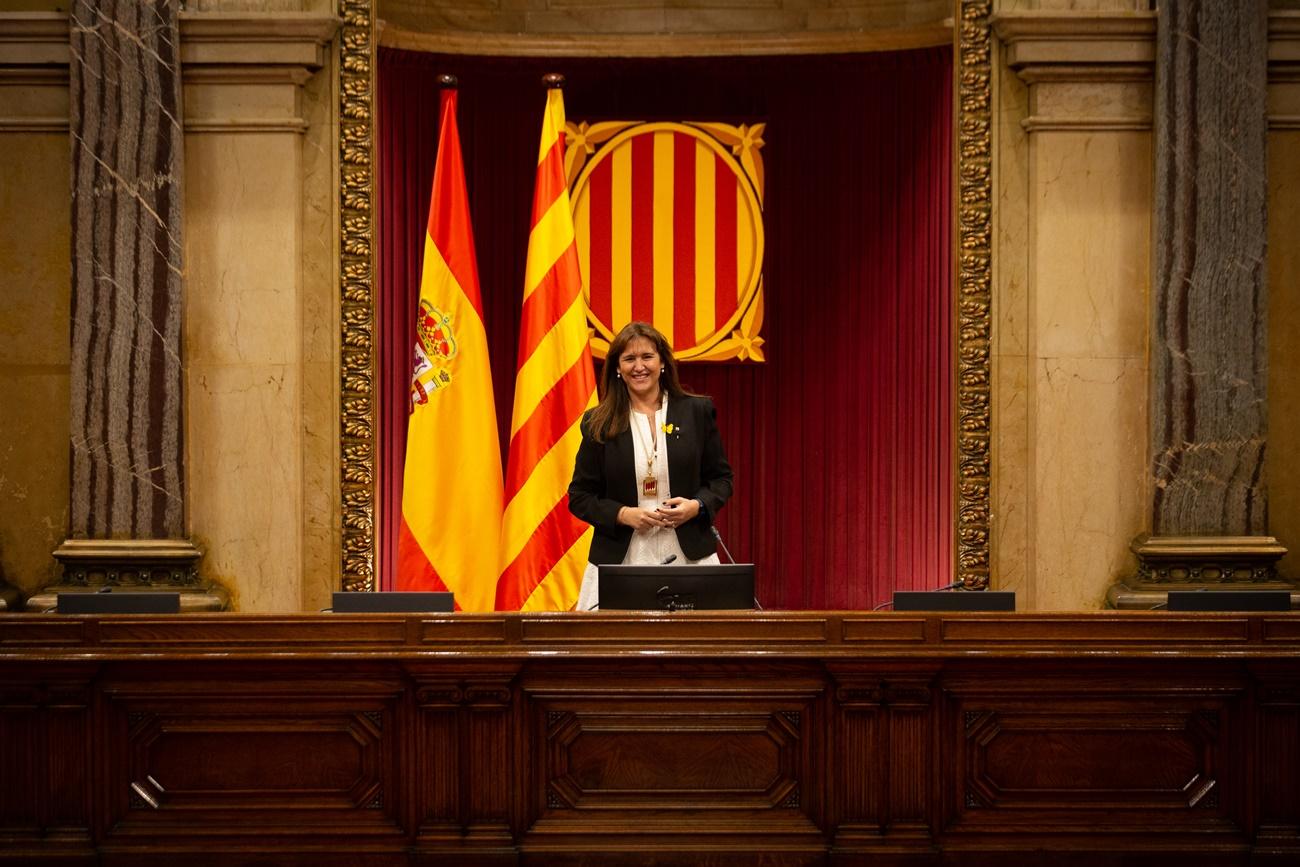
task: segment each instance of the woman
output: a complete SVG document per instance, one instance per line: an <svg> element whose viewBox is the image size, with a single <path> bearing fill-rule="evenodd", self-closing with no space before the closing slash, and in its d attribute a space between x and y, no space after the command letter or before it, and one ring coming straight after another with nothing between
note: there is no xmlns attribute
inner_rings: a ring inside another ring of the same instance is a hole
<svg viewBox="0 0 1300 867"><path fill-rule="evenodd" d="M581 421L582 440L568 492L570 511L595 529L577 608L583 612L598 607L597 567L602 564L718 563L711 521L732 494L732 475L715 422L716 411L710 398L687 393L679 382L677 366L666 338L649 324L634 321L622 329L611 344L601 376L601 400Z"/></svg>

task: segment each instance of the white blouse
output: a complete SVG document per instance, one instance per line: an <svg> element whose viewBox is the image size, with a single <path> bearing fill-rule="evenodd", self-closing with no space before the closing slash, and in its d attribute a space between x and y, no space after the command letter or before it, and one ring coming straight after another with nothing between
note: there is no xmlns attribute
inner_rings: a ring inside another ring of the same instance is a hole
<svg viewBox="0 0 1300 867"><path fill-rule="evenodd" d="M667 442L663 427L666 422L667 399L665 395L648 431L646 414L631 410L629 420L634 448L634 473L639 507L652 512L671 496L667 452ZM676 529L667 527L652 527L648 529L634 531L623 564L634 565L661 564L673 556L672 565L716 564L720 562L715 552L700 560L688 560L678 542ZM598 566L587 562L576 610L587 611L598 608ZM652 469L656 482L655 494L648 496L644 493L643 480L646 474L647 458L654 454Z"/></svg>

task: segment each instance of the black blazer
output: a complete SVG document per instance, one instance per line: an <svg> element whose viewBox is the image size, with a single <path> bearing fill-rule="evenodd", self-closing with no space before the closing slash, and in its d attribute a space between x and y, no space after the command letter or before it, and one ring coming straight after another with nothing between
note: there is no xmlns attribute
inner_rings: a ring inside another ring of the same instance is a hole
<svg viewBox="0 0 1300 867"><path fill-rule="evenodd" d="M675 529L680 547L690 560L700 559L716 551L716 543L711 531L712 518L732 495L732 471L724 453L716 422L716 408L708 397L687 396L668 400L665 422L674 426L673 434L665 434L671 489L662 499L674 496L699 499L704 506L698 516ZM630 428L604 444L596 442L589 429L590 410L581 421L582 438L568 492L570 512L595 528L588 561L595 564L618 564L624 559L634 530L617 522L618 511L624 506L637 507L639 474L634 466L634 447Z"/></svg>

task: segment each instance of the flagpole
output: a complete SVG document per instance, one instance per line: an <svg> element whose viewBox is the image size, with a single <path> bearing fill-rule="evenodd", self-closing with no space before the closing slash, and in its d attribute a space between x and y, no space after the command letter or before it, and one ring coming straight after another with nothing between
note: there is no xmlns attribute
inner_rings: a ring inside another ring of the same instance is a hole
<svg viewBox="0 0 1300 867"><path fill-rule="evenodd" d="M482 563L498 563L503 500L501 462L487 340L457 118L456 77L444 75L438 79L441 84L438 147L431 187L413 352L413 370L395 584L397 590L451 590L461 611L493 610L496 578Z"/></svg>
<svg viewBox="0 0 1300 867"><path fill-rule="evenodd" d="M593 530L568 511L567 489L581 439L579 423L583 412L596 404L596 388L568 189L564 174L565 122L561 73L548 73L540 79L547 93L537 160L520 333L520 343L505 486L506 494L501 547L502 562L496 600L498 610L569 610L576 604Z"/></svg>

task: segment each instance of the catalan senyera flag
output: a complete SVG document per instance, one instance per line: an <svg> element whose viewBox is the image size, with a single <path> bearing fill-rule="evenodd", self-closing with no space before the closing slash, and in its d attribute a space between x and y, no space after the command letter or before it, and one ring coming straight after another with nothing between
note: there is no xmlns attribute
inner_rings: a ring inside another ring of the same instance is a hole
<svg viewBox="0 0 1300 867"><path fill-rule="evenodd" d="M501 610L570 610L576 603L593 530L568 512L567 491L580 441L579 422L584 411L596 404L596 389L564 162L565 117L561 89L553 86L548 92L539 153L527 257L518 362L506 478L506 500L501 543L502 570L497 586L496 605Z"/></svg>
<svg viewBox="0 0 1300 867"><path fill-rule="evenodd" d="M493 610L503 501L502 473L488 352L465 178L456 119L457 91L446 87L441 94L440 132L425 245L415 340L415 352L395 588L399 590L452 590L458 608L468 611Z"/></svg>

